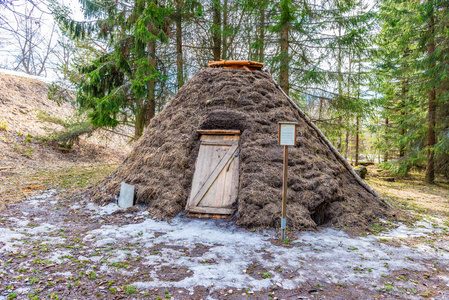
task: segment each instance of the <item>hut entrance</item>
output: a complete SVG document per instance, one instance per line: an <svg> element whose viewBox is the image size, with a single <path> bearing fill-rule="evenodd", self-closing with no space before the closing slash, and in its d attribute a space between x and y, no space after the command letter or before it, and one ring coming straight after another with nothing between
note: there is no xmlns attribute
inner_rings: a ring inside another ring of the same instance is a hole
<svg viewBox="0 0 449 300"><path fill-rule="evenodd" d="M201 143L195 167L195 172L193 178L191 192L186 208L188 215L204 217L217 217L230 215L236 210L231 207L236 200L238 188L239 172L239 155L238 146L240 130L197 130L201 135Z"/></svg>

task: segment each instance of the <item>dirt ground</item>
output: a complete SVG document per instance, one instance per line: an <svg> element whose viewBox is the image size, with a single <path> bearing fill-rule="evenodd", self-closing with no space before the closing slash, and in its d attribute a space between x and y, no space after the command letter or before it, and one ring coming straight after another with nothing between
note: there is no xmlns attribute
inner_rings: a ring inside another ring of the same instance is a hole
<svg viewBox="0 0 449 300"><path fill-rule="evenodd" d="M276 230L243 230L226 221L188 219L180 215L170 222L160 221L138 206L124 211L112 203L104 207L95 206L79 190L114 169L116 165L94 164L80 169L65 169L64 174L72 174L70 183L56 173L48 177L53 179L45 184L45 192L37 191L22 201L8 205L0 214L0 299L113 299L358 299L362 298L379 299L449 299L449 233L448 210L440 207L449 201L448 189L444 183L431 186L416 183L415 178L386 183L375 178L368 179L369 183L395 206L406 208L417 220L409 225L393 223L387 220L380 220L372 226L372 231L355 237L345 233L344 228L321 228L316 232L289 232L289 239L282 243ZM439 209L428 209L425 200L427 194L442 203L434 205ZM412 200L409 195L418 195Z"/></svg>
<svg viewBox="0 0 449 300"><path fill-rule="evenodd" d="M93 204L85 190L101 181L118 167L126 152L119 142L96 143L91 140L69 153L63 153L33 138L45 124L38 122L33 105L20 99L20 94L28 95L22 87L13 95L12 90L0 95L0 100L17 110L15 114L0 105L0 121L7 124L0 133L0 299L325 299L449 299L449 182L440 178L435 186L422 183L423 175L415 172L408 178L387 182L382 180L375 167L370 167L367 182L392 205L410 214L406 224L380 218L370 225L370 230L357 235L351 234L351 228L321 227L316 231L288 232L288 239L281 243L278 230L263 230L259 228L241 229L228 221L188 219L181 214L168 222L158 220L142 207L133 207L125 211L111 203L103 207Z"/></svg>
<svg viewBox="0 0 449 300"><path fill-rule="evenodd" d="M92 165L112 164L122 162L132 146L129 142L129 138L106 131L95 131L91 136L85 135L70 149L62 151L56 143L52 143L47 139L54 131L61 130L62 126L48 120L57 118L62 121L73 117L74 110L70 104L66 103L60 105L48 99L48 89L46 84L38 80L19 76L0 74L0 211L5 204L10 204L38 191L43 191L48 183L56 180L55 176L66 177L65 183L61 181L63 189L79 176L85 176L84 171L91 175ZM115 130L119 132L129 134L130 128L122 127ZM100 170L96 166L94 170Z"/></svg>
<svg viewBox="0 0 449 300"><path fill-rule="evenodd" d="M367 183L375 185L385 199L393 199L400 203L402 208L408 209L411 205L416 209L428 213L449 217L449 180L440 177L436 184L431 185L423 183L423 175L417 172L413 172L404 180L397 180L394 182L390 182L381 180L376 171L374 166L370 170Z"/></svg>

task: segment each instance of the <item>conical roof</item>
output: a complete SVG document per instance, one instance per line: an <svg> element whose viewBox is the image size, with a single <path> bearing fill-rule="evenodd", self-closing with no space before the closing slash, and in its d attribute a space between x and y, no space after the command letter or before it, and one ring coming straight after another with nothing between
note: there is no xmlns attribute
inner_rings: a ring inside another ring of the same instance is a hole
<svg viewBox="0 0 449 300"><path fill-rule="evenodd" d="M279 227L280 219L282 187L283 149L278 144L278 121L298 121L297 147L289 147L288 200L287 225L293 229L314 229L317 225L366 227L374 218L391 214L392 210L380 197L358 178L317 129L281 91L269 73L260 70L252 71L241 69L208 68L201 71L184 85L165 108L151 122L129 156L117 170L94 190L93 199L99 203L107 203L114 200L120 191L120 183L125 182L135 186L137 203L147 205L150 212L159 218L171 218L183 211L188 200L200 145L199 129L237 129L241 131L239 146L240 155L238 192L235 217L238 225L245 227Z"/></svg>

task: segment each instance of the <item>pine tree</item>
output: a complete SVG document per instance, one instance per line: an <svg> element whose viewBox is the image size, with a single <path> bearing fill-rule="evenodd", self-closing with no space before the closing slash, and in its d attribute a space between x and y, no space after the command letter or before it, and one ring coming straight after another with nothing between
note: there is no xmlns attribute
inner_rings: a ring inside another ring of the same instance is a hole
<svg viewBox="0 0 449 300"><path fill-rule="evenodd" d="M129 118L133 118L136 139L141 135L144 127L148 124L155 113L156 105L156 85L165 79L158 70L157 61L157 43L167 43L166 33L169 27L169 18L174 9L165 7L156 1L150 1L138 0L133 3L122 1L111 1L95 2L80 0L85 12L85 17L92 19L81 23L68 19L66 14L61 13L57 14L60 23L71 35L75 39L82 39L91 34L107 45L107 53L99 57L90 65L80 66L80 71L84 76L83 80L78 83L78 92L77 101L81 108L87 110L94 126L108 126L113 127Z"/></svg>
<svg viewBox="0 0 449 300"><path fill-rule="evenodd" d="M398 159L386 165L392 170L404 174L413 166L426 164L426 181L432 183L435 179L435 161L439 159L436 155L435 149L445 149L444 129L438 124L439 109L448 103L447 90L447 64L449 57L447 53L447 26L448 10L441 1L432 1L422 2L386 0L382 2L380 9L382 30L380 34L379 77L382 83L380 91L384 96L384 116L390 120L390 127L387 134L389 140L398 150ZM444 150L439 155L444 157Z"/></svg>

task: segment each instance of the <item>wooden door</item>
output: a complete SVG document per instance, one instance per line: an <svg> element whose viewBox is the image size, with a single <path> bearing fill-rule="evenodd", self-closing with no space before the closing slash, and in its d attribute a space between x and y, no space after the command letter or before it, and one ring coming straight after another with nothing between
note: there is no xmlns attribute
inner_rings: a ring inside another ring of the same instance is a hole
<svg viewBox="0 0 449 300"><path fill-rule="evenodd" d="M186 206L186 211L197 214L228 215L233 213L232 205L236 200L238 187L239 167L239 155L238 151L239 131L207 130L209 131L200 131L202 133L200 148L195 167L190 196Z"/></svg>

